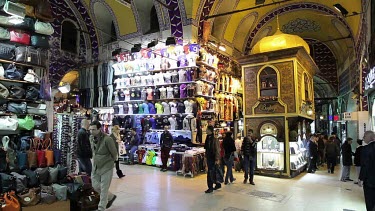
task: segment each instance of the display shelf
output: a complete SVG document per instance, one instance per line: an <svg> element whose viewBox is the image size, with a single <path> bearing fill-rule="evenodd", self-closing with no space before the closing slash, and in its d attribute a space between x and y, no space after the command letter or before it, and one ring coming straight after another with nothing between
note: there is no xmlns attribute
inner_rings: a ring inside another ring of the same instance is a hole
<svg viewBox="0 0 375 211"><path fill-rule="evenodd" d="M203 65L208 68L214 70L218 69L217 68L206 63L207 62L200 61L196 61L196 64L199 65Z"/></svg>
<svg viewBox="0 0 375 211"><path fill-rule="evenodd" d="M174 132L184 132L191 133L191 131L187 130L169 130L167 131ZM148 131L157 132L162 132L165 130L161 129L151 129Z"/></svg>
<svg viewBox="0 0 375 211"><path fill-rule="evenodd" d="M117 74L115 74L115 76L130 75L142 73L149 73L158 72L167 71L183 69L194 68L198 68L198 66L188 66L186 67L182 67L172 68L164 69L148 70L140 71L128 72Z"/></svg>
<svg viewBox="0 0 375 211"><path fill-rule="evenodd" d="M136 100L120 101L115 101L114 104L121 103L125 103L140 102L158 101L168 101L179 100L177 101L184 100L195 99L195 97L188 97L184 98L172 98L158 99L146 100L148 99L142 100Z"/></svg>
<svg viewBox="0 0 375 211"><path fill-rule="evenodd" d="M210 98L216 98L214 96L202 95L195 95L195 97L199 97Z"/></svg>
<svg viewBox="0 0 375 211"><path fill-rule="evenodd" d="M284 154L284 152L279 152L265 151L257 151L257 153L263 153L276 154Z"/></svg>
<svg viewBox="0 0 375 211"><path fill-rule="evenodd" d="M205 79L197 79L194 81L200 81L214 85L216 85L216 83L214 82L209 81Z"/></svg>
<svg viewBox="0 0 375 211"><path fill-rule="evenodd" d="M0 58L0 63L7 63L12 64L12 63L19 66L32 67L34 67L46 69L46 67L45 66L30 64L25 63L21 63L9 60L1 59Z"/></svg>
<svg viewBox="0 0 375 211"><path fill-rule="evenodd" d="M268 87L260 88L260 90L271 90L278 89L278 87L274 86L276 87Z"/></svg>
<svg viewBox="0 0 375 211"><path fill-rule="evenodd" d="M38 103L36 104L45 103L42 101L37 101L24 99L10 98L0 98L1 99L9 100L10 101L25 102Z"/></svg>
<svg viewBox="0 0 375 211"><path fill-rule="evenodd" d="M127 101L114 101L114 104L121 103L125 103L138 102L142 102L147 100L129 100Z"/></svg>
<svg viewBox="0 0 375 211"><path fill-rule="evenodd" d="M178 113L174 114L113 114L116 116L149 116L147 115L154 116L165 116L180 115L191 115L194 113Z"/></svg>
<svg viewBox="0 0 375 211"><path fill-rule="evenodd" d="M0 81L10 82L17 83L21 83L35 85L40 85L40 83L34 83L26 81L16 80L8 79L4 78L0 78Z"/></svg>
<svg viewBox="0 0 375 211"><path fill-rule="evenodd" d="M148 87L156 87L169 86L173 85L188 84L195 83L195 81L186 81L188 82L184 82L170 83L149 85L141 85L133 86L121 87L117 88L116 86L116 90L125 89L137 88Z"/></svg>

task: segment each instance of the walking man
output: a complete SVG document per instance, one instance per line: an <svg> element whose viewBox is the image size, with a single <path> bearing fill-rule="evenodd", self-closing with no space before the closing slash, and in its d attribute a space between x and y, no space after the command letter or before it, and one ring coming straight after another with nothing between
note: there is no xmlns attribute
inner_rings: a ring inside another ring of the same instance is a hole
<svg viewBox="0 0 375 211"><path fill-rule="evenodd" d="M78 139L77 155L79 166L79 173L85 172L87 175L91 176L92 168L91 157L92 159L92 152L90 144L89 135L88 131L90 124L88 120L84 118L81 122L81 127L78 132L78 134L77 141Z"/></svg>
<svg viewBox="0 0 375 211"><path fill-rule="evenodd" d="M169 154L173 144L173 138L172 134L168 131L169 127L168 126L164 126L164 131L161 135L160 140L161 152L161 156L162 164L161 171L165 172L166 170L167 172L167 163L169 158Z"/></svg>
<svg viewBox="0 0 375 211"><path fill-rule="evenodd" d="M342 156L343 165L341 179L339 179L343 182L349 181L353 181L354 180L350 179L350 169L352 165L353 164L352 159L353 154L351 146L352 142L352 138L349 138L349 136L342 146L341 150Z"/></svg>
<svg viewBox="0 0 375 211"><path fill-rule="evenodd" d="M90 125L89 129L91 134L90 139L91 144L93 153L93 166L92 181L93 187L100 195L100 201L98 206L98 210L104 210L110 207L116 198L116 195L113 195L109 190L113 174L114 163L117 159L117 152L115 144L111 137L105 134L101 131L101 125L99 121L93 121Z"/></svg>
<svg viewBox="0 0 375 211"><path fill-rule="evenodd" d="M367 211L374 211L375 209L375 153L375 133L372 131L366 131L364 134L363 140L367 145L363 147L361 155L361 161L360 180L363 181L363 186L366 205Z"/></svg>
<svg viewBox="0 0 375 211"><path fill-rule="evenodd" d="M246 184L250 176L250 181L249 181L251 185L255 185L254 180L254 171L255 167L256 145L256 140L252 137L253 133L253 129L249 129L246 137L244 138L241 149L242 153L244 156L244 171L245 171L243 184Z"/></svg>
<svg viewBox="0 0 375 211"><path fill-rule="evenodd" d="M212 193L213 191L221 188L221 184L216 182L216 169L215 165L219 165L220 161L220 151L219 142L214 136L214 127L211 125L209 125L206 130L207 135L205 143L205 151L208 171L207 174L207 181L208 189L204 192L207 193ZM215 189L213 186L214 182L216 184Z"/></svg>

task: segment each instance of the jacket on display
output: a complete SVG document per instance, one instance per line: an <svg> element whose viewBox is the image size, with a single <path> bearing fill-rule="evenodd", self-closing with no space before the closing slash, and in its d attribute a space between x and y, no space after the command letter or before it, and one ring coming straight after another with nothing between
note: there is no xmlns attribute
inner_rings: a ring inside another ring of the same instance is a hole
<svg viewBox="0 0 375 211"><path fill-rule="evenodd" d="M89 137L89 135L86 129L82 128L78 130L78 138L77 157L80 158L92 158L92 152Z"/></svg>
<svg viewBox="0 0 375 211"><path fill-rule="evenodd" d="M346 140L345 142L342 146L342 155L343 165L346 166L351 166L353 164L352 159L353 153L351 147L351 146Z"/></svg>
<svg viewBox="0 0 375 211"><path fill-rule="evenodd" d="M168 131L169 132L163 132L161 135L160 140L160 144L162 147L166 147L171 148L173 144L173 138L172 134Z"/></svg>
<svg viewBox="0 0 375 211"><path fill-rule="evenodd" d="M99 135L97 138L93 136L90 136L90 140L92 148L93 154L93 174L103 175L105 173L109 171L112 171L114 167L114 163L117 159L118 151L112 138L102 132L101 131Z"/></svg>

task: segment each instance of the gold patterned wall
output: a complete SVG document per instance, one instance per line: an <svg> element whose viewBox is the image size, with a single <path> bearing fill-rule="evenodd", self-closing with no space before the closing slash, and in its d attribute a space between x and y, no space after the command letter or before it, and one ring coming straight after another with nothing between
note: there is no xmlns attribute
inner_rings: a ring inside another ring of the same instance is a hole
<svg viewBox="0 0 375 211"><path fill-rule="evenodd" d="M245 105L245 115L252 115L252 107L256 104L258 99L257 98L257 74L261 67L262 66L256 66L254 67L248 67L244 68L244 76L245 74L244 81L244 85Z"/></svg>
<svg viewBox="0 0 375 211"><path fill-rule="evenodd" d="M267 122L271 122L276 125L278 132L278 138L283 139L284 139L284 137L285 117L273 117L272 118L262 117L260 118L245 118L245 132L246 132L250 129L254 130L254 134L256 137L260 137L260 128L263 124Z"/></svg>
<svg viewBox="0 0 375 211"><path fill-rule="evenodd" d="M287 106L287 112L289 113L293 113L297 110L295 109L296 105L295 98L294 77L294 66L292 61L287 61L289 62L277 63L279 64L274 64L279 71L280 75L280 82L281 80L280 87L280 95L282 102L284 102Z"/></svg>
<svg viewBox="0 0 375 211"><path fill-rule="evenodd" d="M303 80L303 73L304 71L302 67L298 62L297 64L297 68L298 82L297 80L298 86L297 93L299 93L299 98L296 100L298 100L297 104L298 106L298 110L300 110L302 103L302 96L301 92L304 90L302 90L304 81Z"/></svg>

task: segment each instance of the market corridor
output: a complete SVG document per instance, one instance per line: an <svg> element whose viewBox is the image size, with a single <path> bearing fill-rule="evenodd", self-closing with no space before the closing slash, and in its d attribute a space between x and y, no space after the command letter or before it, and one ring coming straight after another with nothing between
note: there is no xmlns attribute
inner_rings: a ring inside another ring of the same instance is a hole
<svg viewBox="0 0 375 211"><path fill-rule="evenodd" d="M205 194L203 190L207 190L205 173L193 178L180 176L176 176L175 172L160 172L158 168L137 165L131 166L127 166L121 165L127 177L119 180L115 174L110 190L118 196L112 207L107 210L116 211L125 210L129 211L136 210L180 211L191 210L198 211L202 210L224 211L265 210L292 211L307 211L311 210L316 211L333 211L352 210L361 211L365 210L365 206L362 189L351 182L339 182L339 170L333 175L327 174L325 170L320 170L313 174L308 174L304 173L293 179L284 179L256 176L255 180L256 186L242 184L243 178L242 173L234 173L237 180L234 184L228 185L223 185L222 189L216 191L212 194ZM352 169L352 178L354 178L354 169Z"/></svg>

